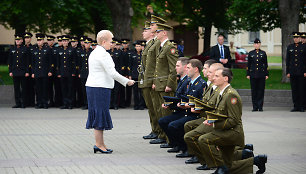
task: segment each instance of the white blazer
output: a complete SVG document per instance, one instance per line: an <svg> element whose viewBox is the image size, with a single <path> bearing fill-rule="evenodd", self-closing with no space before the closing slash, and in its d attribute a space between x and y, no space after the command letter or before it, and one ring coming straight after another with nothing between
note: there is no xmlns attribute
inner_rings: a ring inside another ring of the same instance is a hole
<svg viewBox="0 0 306 174"><path fill-rule="evenodd" d="M89 74L87 78L86 85L84 86L93 87L114 88L114 80L118 81L120 83L125 86L128 83L129 79L119 74L115 69L115 65L112 58L108 52L101 46L98 45L91 53L88 60L89 70Z"/></svg>

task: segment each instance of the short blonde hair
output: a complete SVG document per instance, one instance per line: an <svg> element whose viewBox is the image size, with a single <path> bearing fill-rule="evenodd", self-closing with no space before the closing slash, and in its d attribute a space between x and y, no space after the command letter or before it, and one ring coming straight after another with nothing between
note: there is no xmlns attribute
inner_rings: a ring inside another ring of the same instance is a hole
<svg viewBox="0 0 306 174"><path fill-rule="evenodd" d="M104 40L105 41L106 41L114 37L113 36L113 35L111 31L107 30L101 30L97 35L97 42L100 46Z"/></svg>

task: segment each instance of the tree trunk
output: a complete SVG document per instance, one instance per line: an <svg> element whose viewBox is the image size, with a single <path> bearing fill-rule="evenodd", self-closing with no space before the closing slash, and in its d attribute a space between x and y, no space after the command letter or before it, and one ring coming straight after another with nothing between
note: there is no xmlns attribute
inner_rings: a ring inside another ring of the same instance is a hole
<svg viewBox="0 0 306 174"><path fill-rule="evenodd" d="M291 36L291 32L298 31L299 27L299 18L300 0L279 0L279 10L281 22L282 45L282 81L283 83L287 82L288 84L289 80L286 76L286 52L287 46L293 42L293 40Z"/></svg>
<svg viewBox="0 0 306 174"><path fill-rule="evenodd" d="M204 47L203 52L207 51L210 47L211 37L212 24L209 25L204 27L204 45L203 45Z"/></svg>
<svg viewBox="0 0 306 174"><path fill-rule="evenodd" d="M113 25L113 31L114 37L118 38L119 39L127 38L128 39L132 39L131 18L132 20L133 11L131 7L131 0L122 0L118 1L110 0L106 0L106 2L111 12Z"/></svg>

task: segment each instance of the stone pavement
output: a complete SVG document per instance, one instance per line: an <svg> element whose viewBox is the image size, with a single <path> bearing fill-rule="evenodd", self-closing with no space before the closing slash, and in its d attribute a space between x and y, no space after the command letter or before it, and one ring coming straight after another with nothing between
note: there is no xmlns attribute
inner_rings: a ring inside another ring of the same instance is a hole
<svg viewBox="0 0 306 174"><path fill-rule="evenodd" d="M46 110L37 110L32 108L20 109L13 109L8 106L1 105L0 108L0 174L11 173L23 174L32 173L54 173L58 174L71 173L93 173L114 174L118 173L131 174L153 174L157 173L161 174L204 173L212 173L212 171L196 171L197 164L187 165L183 162L187 159L182 159L174 158L175 154L166 153L166 149L160 149L158 145L150 145L148 141L142 139L142 136L150 132L149 121L147 110L141 111L135 111L131 109L111 110L111 114L113 119L114 130L105 132L106 145L114 150L113 154L94 154L92 148L94 144L93 131L84 129L87 116L87 112L79 109L67 110L62 110L53 108ZM255 154L268 153L267 174L306 173L306 113L289 113L290 108L282 107L266 107L264 112L250 112L251 107L243 107L243 120L246 139L246 143L253 143ZM253 171L257 171L256 166Z"/></svg>

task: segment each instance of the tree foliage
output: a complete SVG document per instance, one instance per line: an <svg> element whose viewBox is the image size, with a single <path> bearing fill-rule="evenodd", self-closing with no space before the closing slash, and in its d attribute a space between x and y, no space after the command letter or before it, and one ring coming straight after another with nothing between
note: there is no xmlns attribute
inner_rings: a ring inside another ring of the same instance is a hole
<svg viewBox="0 0 306 174"><path fill-rule="evenodd" d="M85 33L96 33L97 28L112 29L112 22L108 8L103 0L43 0L45 1L37 0L28 1L26 0L2 0L0 3L0 23L6 27L15 29L17 34L27 30L35 32L50 33L62 32L67 29L69 34L77 35L81 35Z"/></svg>

